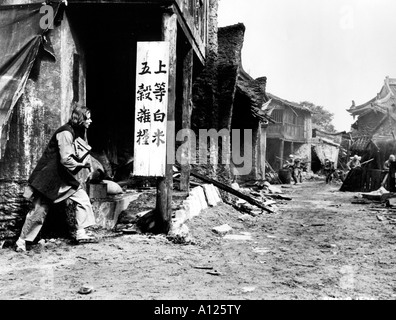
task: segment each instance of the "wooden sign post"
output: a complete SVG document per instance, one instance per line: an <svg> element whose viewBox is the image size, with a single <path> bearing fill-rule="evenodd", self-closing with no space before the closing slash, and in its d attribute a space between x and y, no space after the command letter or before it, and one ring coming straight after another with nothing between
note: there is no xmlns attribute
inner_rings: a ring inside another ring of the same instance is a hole
<svg viewBox="0 0 396 320"><path fill-rule="evenodd" d="M157 178L157 209L161 223L162 223L161 228L164 233L168 233L171 227L172 207L173 181L173 159L175 151L174 142L175 144L175 116L176 94L176 83L177 47L177 30L178 32L177 17L172 7L163 13L162 22L162 40L169 42L169 60L168 103L168 111L167 115L168 121L168 133L167 137L168 149L166 171L165 178Z"/></svg>
<svg viewBox="0 0 396 320"><path fill-rule="evenodd" d="M135 118L135 137L134 160L134 175L138 176L157 177L165 177L166 173L167 124L168 96L169 66L169 42L137 42L137 60Z"/></svg>

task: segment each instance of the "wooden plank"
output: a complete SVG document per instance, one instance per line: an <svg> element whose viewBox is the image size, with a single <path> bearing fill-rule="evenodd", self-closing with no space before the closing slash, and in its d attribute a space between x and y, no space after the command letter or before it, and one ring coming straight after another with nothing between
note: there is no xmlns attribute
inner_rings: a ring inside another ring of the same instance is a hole
<svg viewBox="0 0 396 320"><path fill-rule="evenodd" d="M169 69L169 43L164 41L157 41L153 42L137 42L137 49L136 91L135 108L135 135L134 158L134 175L141 176L164 177L166 169L166 154L167 146L166 142L167 130L167 115L168 93Z"/></svg>
<svg viewBox="0 0 396 320"><path fill-rule="evenodd" d="M169 42L169 69L168 92L168 109L167 113L168 125L167 131L168 133L166 138L169 151L174 153L175 110L176 96L176 74L177 56L176 52L177 44L177 16L171 7L166 10L163 14L162 23L162 40ZM171 227L172 207L173 175L173 166L169 158L169 152L167 155L167 160L165 178L159 178L157 181L157 205L156 205L158 217L159 231L164 233L168 233ZM173 147L173 151L169 149Z"/></svg>
<svg viewBox="0 0 396 320"><path fill-rule="evenodd" d="M268 212L273 213L273 210L272 210L258 201L249 196L242 193L228 186L213 179L207 177L200 174L194 170L191 170L191 175L205 182L212 184L217 187L240 198Z"/></svg>
<svg viewBox="0 0 396 320"><path fill-rule="evenodd" d="M267 129L268 124L261 123L259 128L260 132L260 147L259 158L261 177L263 179L265 179L266 169L266 145L267 135L266 137Z"/></svg>
<svg viewBox="0 0 396 320"><path fill-rule="evenodd" d="M182 115L182 129L190 129L191 127L192 98L192 88L193 66L193 51L191 47L187 52L183 60L183 80ZM187 139L188 143L185 143L186 148L182 154L181 172L180 183L180 190L183 191L189 192L190 164L190 157L191 153L190 146L191 146L190 141L191 137L188 133Z"/></svg>
<svg viewBox="0 0 396 320"><path fill-rule="evenodd" d="M197 43L197 42L193 35L191 30L186 23L181 15L178 15L178 21L180 26L183 31L189 42L192 46L197 57L202 64L203 66L205 63L205 58L206 60L205 54L206 54L204 50L200 50L205 48L203 47L201 48Z"/></svg>
<svg viewBox="0 0 396 320"><path fill-rule="evenodd" d="M280 167L282 170L283 166L284 150L284 141L285 140L281 139L280 144L279 154L280 162Z"/></svg>

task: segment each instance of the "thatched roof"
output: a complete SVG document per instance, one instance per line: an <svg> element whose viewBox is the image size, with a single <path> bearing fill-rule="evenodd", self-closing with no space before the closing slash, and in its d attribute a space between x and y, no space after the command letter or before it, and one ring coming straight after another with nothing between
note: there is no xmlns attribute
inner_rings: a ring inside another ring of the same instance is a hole
<svg viewBox="0 0 396 320"><path fill-rule="evenodd" d="M219 40L219 69L220 81L222 84L220 93L222 97L221 101L223 102L222 107L226 109L232 106L232 99L227 99L235 92L247 98L250 103L249 107L252 115L256 119L265 123L270 122L274 122L268 113L264 110L262 110L262 106L269 100L266 94L265 89L267 79L263 77L254 80L249 74L245 72L242 66L241 53L244 38L245 26L241 23L233 25L219 28L218 38Z"/></svg>
<svg viewBox="0 0 396 320"><path fill-rule="evenodd" d="M267 78L251 79L246 79L246 75L239 75L237 81L237 92L245 96L249 99L250 103L250 109L253 116L261 121L265 122L270 121L268 122L276 123L275 122L268 113L263 107L268 100L268 98L265 92L263 82L265 82Z"/></svg>

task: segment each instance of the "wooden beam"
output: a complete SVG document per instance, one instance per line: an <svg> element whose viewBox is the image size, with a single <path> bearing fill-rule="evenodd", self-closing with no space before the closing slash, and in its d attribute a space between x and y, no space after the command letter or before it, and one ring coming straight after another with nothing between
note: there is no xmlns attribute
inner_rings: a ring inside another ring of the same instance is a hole
<svg viewBox="0 0 396 320"><path fill-rule="evenodd" d="M195 53L202 65L205 65L205 61L206 57L205 56L201 51L195 40L193 35L192 34L190 29L187 24L183 18L181 14L179 14L178 17L178 21L180 26L189 42L193 48Z"/></svg>
<svg viewBox="0 0 396 320"><path fill-rule="evenodd" d="M259 154L260 160L260 167L261 171L262 179L265 179L266 169L266 145L267 135L266 137L267 130L267 126L264 124L260 123L260 150Z"/></svg>
<svg viewBox="0 0 396 320"><path fill-rule="evenodd" d="M173 148L174 144L175 118L176 88L176 71L177 57L176 53L177 41L177 16L171 7L163 13L162 22L162 40L169 42L170 53L169 70L168 105L167 119L168 123L167 130L167 144L168 148ZM166 174L164 178L158 178L157 183L157 204L158 222L159 226L158 230L163 233L167 234L171 228L172 206L173 176L173 165L167 155Z"/></svg>
<svg viewBox="0 0 396 320"><path fill-rule="evenodd" d="M273 210L269 208L262 203L256 200L251 197L240 192L220 182L200 174L194 170L191 170L191 175L199 179L208 183L212 184L217 187L242 199L268 212L273 213Z"/></svg>
<svg viewBox="0 0 396 320"><path fill-rule="evenodd" d="M190 46L183 60L183 83L182 112L182 129L191 129L191 123L192 101L192 88L193 66L193 50ZM190 169L190 165L191 145L190 141L192 137L188 134L186 146L188 147L182 154L181 172L180 183L180 190L183 191L189 192Z"/></svg>
<svg viewBox="0 0 396 320"><path fill-rule="evenodd" d="M282 138L280 141L279 157L280 159L280 168L281 170L283 166L284 150L284 141Z"/></svg>

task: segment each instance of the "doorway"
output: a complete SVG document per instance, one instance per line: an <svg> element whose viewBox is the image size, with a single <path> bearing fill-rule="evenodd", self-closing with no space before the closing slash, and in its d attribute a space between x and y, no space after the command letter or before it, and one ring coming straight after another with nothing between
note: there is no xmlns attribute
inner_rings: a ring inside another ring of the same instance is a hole
<svg viewBox="0 0 396 320"><path fill-rule="evenodd" d="M122 4L101 4L73 3L68 6L66 13L69 20L73 36L80 45L83 52L82 63L86 69L86 95L87 107L91 109L93 122L88 133L89 143L92 147L93 154L107 159L111 166L112 174L116 169L132 162L134 150L134 128L136 73L136 49L138 41L161 41L161 13L158 8L148 5ZM113 179L116 181L125 178L120 176Z"/></svg>

